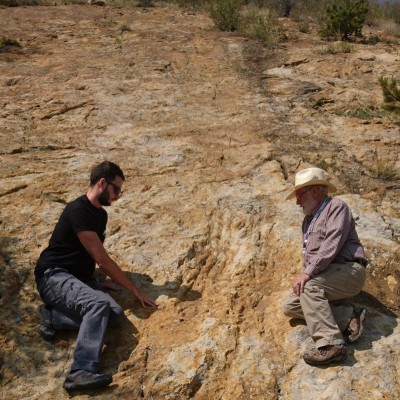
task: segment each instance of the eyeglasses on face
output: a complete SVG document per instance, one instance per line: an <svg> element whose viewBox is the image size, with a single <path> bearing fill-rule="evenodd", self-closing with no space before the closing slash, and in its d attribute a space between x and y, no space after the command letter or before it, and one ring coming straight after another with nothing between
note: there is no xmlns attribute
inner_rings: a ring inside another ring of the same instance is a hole
<svg viewBox="0 0 400 400"><path fill-rule="evenodd" d="M306 189L307 190L301 191L302 192L296 194L296 199L299 200L300 200L303 195L309 191L313 189L313 187L310 187Z"/></svg>
<svg viewBox="0 0 400 400"><path fill-rule="evenodd" d="M108 184L112 186L113 188L114 193L118 198L122 196L122 190L119 186L114 183L110 181L106 181L107 183Z"/></svg>

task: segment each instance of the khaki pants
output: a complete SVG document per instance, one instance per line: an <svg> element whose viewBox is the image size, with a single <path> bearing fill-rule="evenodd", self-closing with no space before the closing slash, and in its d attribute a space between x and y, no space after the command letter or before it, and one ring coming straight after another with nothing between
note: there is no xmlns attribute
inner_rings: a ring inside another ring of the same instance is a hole
<svg viewBox="0 0 400 400"><path fill-rule="evenodd" d="M345 299L354 296L360 292L364 284L366 277L366 272L365 267L357 263L351 262L333 263L318 275L307 282L304 288L304 292L298 296L292 292L283 305L284 314L293 318L305 319L310 334L317 348L327 345L334 345L344 343L342 334L349 322L352 315L353 307L349 305L342 304L334 304L339 300Z"/></svg>

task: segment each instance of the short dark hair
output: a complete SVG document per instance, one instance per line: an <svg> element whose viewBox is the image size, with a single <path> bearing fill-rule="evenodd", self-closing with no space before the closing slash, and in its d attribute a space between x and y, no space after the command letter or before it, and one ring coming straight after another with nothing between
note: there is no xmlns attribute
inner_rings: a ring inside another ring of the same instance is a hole
<svg viewBox="0 0 400 400"><path fill-rule="evenodd" d="M101 178L105 178L108 181L114 180L116 176L120 177L124 182L125 178L123 172L120 167L116 164L110 161L104 161L94 167L91 173L90 178L90 186L95 185Z"/></svg>

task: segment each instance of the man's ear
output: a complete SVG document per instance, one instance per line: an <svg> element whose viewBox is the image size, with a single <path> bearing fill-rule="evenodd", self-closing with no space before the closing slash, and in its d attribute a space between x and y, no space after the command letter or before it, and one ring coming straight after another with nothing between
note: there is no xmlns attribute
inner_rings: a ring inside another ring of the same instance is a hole
<svg viewBox="0 0 400 400"><path fill-rule="evenodd" d="M104 190L107 183L106 179L104 178L100 178L97 182L97 186L102 190Z"/></svg>

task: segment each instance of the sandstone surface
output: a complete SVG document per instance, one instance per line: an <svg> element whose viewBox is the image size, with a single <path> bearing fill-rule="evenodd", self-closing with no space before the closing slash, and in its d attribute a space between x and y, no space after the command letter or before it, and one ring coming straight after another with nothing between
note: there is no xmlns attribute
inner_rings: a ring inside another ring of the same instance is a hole
<svg viewBox="0 0 400 400"><path fill-rule="evenodd" d="M400 181L376 178L377 162L387 160L392 167L399 169L399 114L383 110L379 76L396 76L400 68L399 39L367 28L364 35L381 37L377 44L354 43L354 52L333 54L326 51L328 44L319 40L315 26L308 34L299 32L294 21L282 20L289 39L272 52L256 41L236 34L217 32L208 15L165 6L128 9L82 5L0 8L0 34L17 40L22 47L0 51L0 201L0 282L1 322L0 326L1 398L6 400L69 399L61 385L70 365L76 335L70 333L61 334L53 344L40 340L36 310L40 300L34 285L33 268L64 205L86 191L90 167L107 158L120 164L127 177L123 198L110 208L106 248L136 284L160 302L159 311L145 312L123 289L115 295L126 311L127 321L121 329L107 333L102 370L114 374L114 383L107 390L72 394L74 399L206 399L210 400L279 399L399 399L400 211ZM301 358L302 352L313 345L304 325L292 323L282 315L281 304L301 263L300 232L302 213L294 203L285 201L297 170L314 164L326 169L339 189L337 195L351 205L370 262L366 288L352 303L367 306L366 330L360 341L349 347L349 356L345 364L323 368L309 367Z"/></svg>

